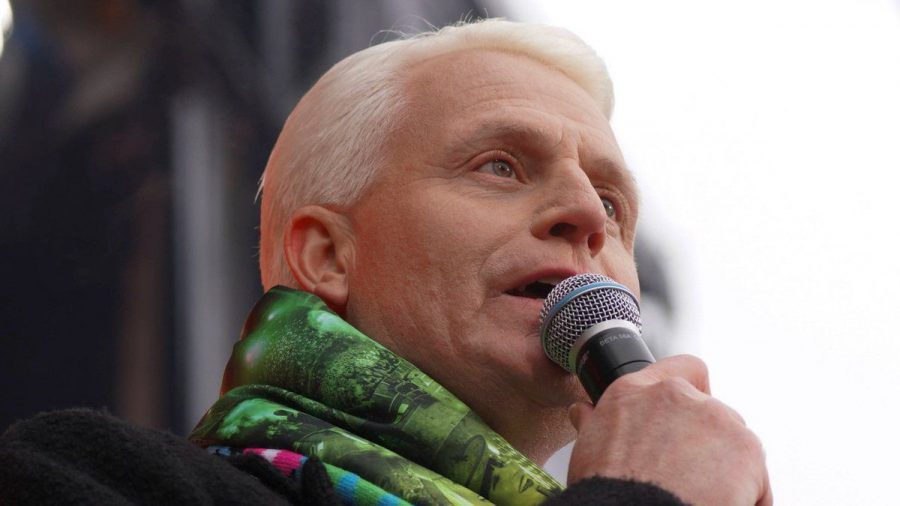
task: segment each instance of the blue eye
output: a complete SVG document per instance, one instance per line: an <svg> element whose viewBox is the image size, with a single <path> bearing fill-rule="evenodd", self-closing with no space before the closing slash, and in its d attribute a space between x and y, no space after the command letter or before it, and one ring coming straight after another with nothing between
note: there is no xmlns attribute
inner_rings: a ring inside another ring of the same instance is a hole
<svg viewBox="0 0 900 506"><path fill-rule="evenodd" d="M611 219L616 219L616 208L613 202L609 199L605 197L600 197L607 215Z"/></svg>
<svg viewBox="0 0 900 506"><path fill-rule="evenodd" d="M515 171L509 163L502 160L493 160L480 166L477 170L479 172L483 172L492 174L502 178L514 178L516 175Z"/></svg>

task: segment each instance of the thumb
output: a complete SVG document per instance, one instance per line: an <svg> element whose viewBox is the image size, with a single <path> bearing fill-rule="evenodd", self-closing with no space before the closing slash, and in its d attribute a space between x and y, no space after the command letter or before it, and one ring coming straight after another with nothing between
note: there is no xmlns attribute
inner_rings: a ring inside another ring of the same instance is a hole
<svg viewBox="0 0 900 506"><path fill-rule="evenodd" d="M594 408L590 403L584 402L577 402L570 405L568 412L570 421L576 430L580 432L580 429L585 420L590 416Z"/></svg>

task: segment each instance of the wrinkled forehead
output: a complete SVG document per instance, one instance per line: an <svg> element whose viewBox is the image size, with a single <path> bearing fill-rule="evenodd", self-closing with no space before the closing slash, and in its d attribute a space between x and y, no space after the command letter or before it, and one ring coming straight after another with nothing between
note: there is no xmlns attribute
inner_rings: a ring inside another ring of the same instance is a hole
<svg viewBox="0 0 900 506"><path fill-rule="evenodd" d="M465 49L430 58L410 66L403 85L403 96L412 113L445 112L466 112L470 107L487 102L492 95L501 96L527 95L531 98L537 96L562 97L576 105L573 116L580 116L577 110L583 110L586 117L601 117L608 121L600 107L588 92L561 71L529 56L492 49Z"/></svg>
<svg viewBox="0 0 900 506"><path fill-rule="evenodd" d="M592 180L610 182L623 191L636 209L638 201L634 176L628 169L603 109L587 91L561 71L527 56L494 50L470 49L447 54L424 61L409 69L408 79L404 84L402 124L389 144L389 165L399 172L420 171L416 163L436 164L445 167L458 167L475 154L498 148L510 148L539 162L557 160L561 157L574 158Z"/></svg>
<svg viewBox="0 0 900 506"><path fill-rule="evenodd" d="M394 153L404 152L412 144L421 152L432 152L437 155L440 149L457 149L461 154L478 142L490 139L534 147L541 143L548 151L554 149L554 144L565 142L570 144L558 146L560 152L577 153L582 160L609 159L624 169L624 162L606 116L600 106L588 92L559 70L527 56L494 50L466 49L432 58L411 67L403 89L404 104L401 125L395 137Z"/></svg>

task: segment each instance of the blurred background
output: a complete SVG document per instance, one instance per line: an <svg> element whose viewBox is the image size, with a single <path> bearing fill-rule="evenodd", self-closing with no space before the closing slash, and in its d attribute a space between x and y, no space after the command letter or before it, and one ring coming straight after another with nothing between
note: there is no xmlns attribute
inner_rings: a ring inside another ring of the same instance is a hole
<svg viewBox="0 0 900 506"><path fill-rule="evenodd" d="M900 3L890 0L705 1L377 0L298 1L0 0L0 242L0 428L39 411L75 406L103 407L132 422L186 434L218 394L221 372L248 310L258 297L256 184L282 123L300 96L329 66L350 53L408 32L484 15L561 25L577 33L604 56L616 85L617 104L612 124L643 193L642 227L638 242L645 334L658 357L685 351L701 356L710 367L714 393L741 412L766 446L776 499L780 504L888 504L894 458L900 451L898 396L900 369L889 362L900 353L900 273L896 221L900 215L896 194L900 157ZM549 464L556 474L565 476L564 451Z"/></svg>

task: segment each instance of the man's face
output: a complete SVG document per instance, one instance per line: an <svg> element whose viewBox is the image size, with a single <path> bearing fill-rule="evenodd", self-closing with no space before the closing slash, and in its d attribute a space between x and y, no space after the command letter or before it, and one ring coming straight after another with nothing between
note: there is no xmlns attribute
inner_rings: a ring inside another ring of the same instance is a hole
<svg viewBox="0 0 900 506"><path fill-rule="evenodd" d="M429 60L415 67L405 89L409 101L402 129L391 138L389 163L350 214L356 243L355 258L349 274L348 321L419 367L487 418L506 403L526 401L534 406L555 409L585 397L576 379L546 359L540 344L538 314L550 285L578 272L597 272L611 277L638 293L639 287L632 253L637 204L634 188L606 117L586 92L563 74L529 58L492 51L467 50Z"/></svg>

